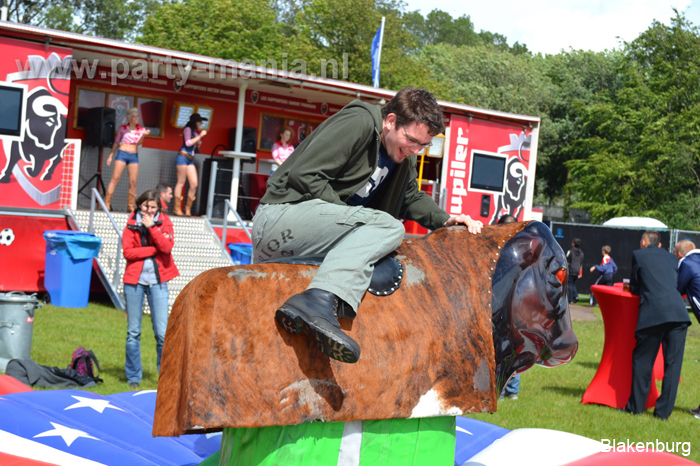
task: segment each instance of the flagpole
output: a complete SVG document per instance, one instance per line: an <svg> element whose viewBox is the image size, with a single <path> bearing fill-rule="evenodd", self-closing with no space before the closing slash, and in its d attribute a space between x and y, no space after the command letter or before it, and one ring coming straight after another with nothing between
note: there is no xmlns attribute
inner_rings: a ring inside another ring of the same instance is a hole
<svg viewBox="0 0 700 466"><path fill-rule="evenodd" d="M381 60L381 54L383 42L383 38L385 22L385 17L382 18L380 29L380 36L377 57L377 63L375 71L375 75L373 78L374 87L377 88L379 87L379 76Z"/></svg>

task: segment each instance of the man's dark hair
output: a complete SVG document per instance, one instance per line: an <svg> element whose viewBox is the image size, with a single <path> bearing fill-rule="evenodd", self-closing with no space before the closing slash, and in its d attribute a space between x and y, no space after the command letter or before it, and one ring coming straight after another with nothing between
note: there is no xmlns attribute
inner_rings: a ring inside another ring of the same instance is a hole
<svg viewBox="0 0 700 466"><path fill-rule="evenodd" d="M442 111L435 98L429 91L422 89L417 89L409 87L405 87L397 92L397 93L382 109L382 116L384 120L389 114L394 113L397 117L397 128L415 122L428 126L428 133L434 136L445 132L445 128Z"/></svg>
<svg viewBox="0 0 700 466"><path fill-rule="evenodd" d="M167 193L168 188L171 188L171 186L165 183L159 183L154 189L159 195L163 193Z"/></svg>
<svg viewBox="0 0 700 466"><path fill-rule="evenodd" d="M580 247L582 243L581 239L577 238L573 238L575 239L572 242L573 246L577 248L581 248Z"/></svg>
<svg viewBox="0 0 700 466"><path fill-rule="evenodd" d="M513 216L509 214L505 214L507 215L503 215L498 221L497 224L506 224L513 223L517 222L517 219Z"/></svg>
<svg viewBox="0 0 700 466"><path fill-rule="evenodd" d="M135 210L139 210L141 206L144 202L152 201L156 201L159 213L161 209L160 200L160 192L154 189L148 190L143 193L136 199L135 204Z"/></svg>
<svg viewBox="0 0 700 466"><path fill-rule="evenodd" d="M648 245L658 245L660 241L660 236L658 232L654 231L647 231L643 233L643 237L646 241Z"/></svg>

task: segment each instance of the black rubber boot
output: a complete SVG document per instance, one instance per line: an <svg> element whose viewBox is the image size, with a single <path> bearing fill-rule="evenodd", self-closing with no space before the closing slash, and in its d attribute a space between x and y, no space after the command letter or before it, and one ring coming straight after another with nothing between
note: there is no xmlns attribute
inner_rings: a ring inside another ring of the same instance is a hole
<svg viewBox="0 0 700 466"><path fill-rule="evenodd" d="M341 305L341 300L333 293L318 289L308 289L302 293L292 296L277 310L275 319L285 330L292 334L305 333L316 341L320 351L333 359L347 363L356 363L360 356L360 347L353 339L343 332L338 321L338 309Z"/></svg>

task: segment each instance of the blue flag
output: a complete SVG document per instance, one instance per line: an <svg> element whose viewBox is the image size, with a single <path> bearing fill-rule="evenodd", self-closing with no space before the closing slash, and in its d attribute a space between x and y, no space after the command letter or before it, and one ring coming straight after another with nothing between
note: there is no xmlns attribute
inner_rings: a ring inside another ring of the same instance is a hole
<svg viewBox="0 0 700 466"><path fill-rule="evenodd" d="M378 88L379 86L380 71L381 57L381 52L383 39L383 35L384 25L385 18L383 17L380 27L377 32L372 42L371 51L371 57L372 75L373 87Z"/></svg>

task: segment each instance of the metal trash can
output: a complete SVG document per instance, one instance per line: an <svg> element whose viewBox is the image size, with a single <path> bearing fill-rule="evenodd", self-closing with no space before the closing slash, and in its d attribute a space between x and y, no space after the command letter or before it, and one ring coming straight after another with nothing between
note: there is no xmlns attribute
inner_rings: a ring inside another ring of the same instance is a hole
<svg viewBox="0 0 700 466"><path fill-rule="evenodd" d="M8 362L12 359L30 358L34 316L35 310L44 304L34 294L30 295L20 292L0 293L0 370L4 372Z"/></svg>
<svg viewBox="0 0 700 466"><path fill-rule="evenodd" d="M83 308L88 306L93 259L98 256L101 244L101 239L90 233L65 230L47 230L43 236L46 241L45 272L44 285L51 298L51 304L56 306L74 308Z"/></svg>

